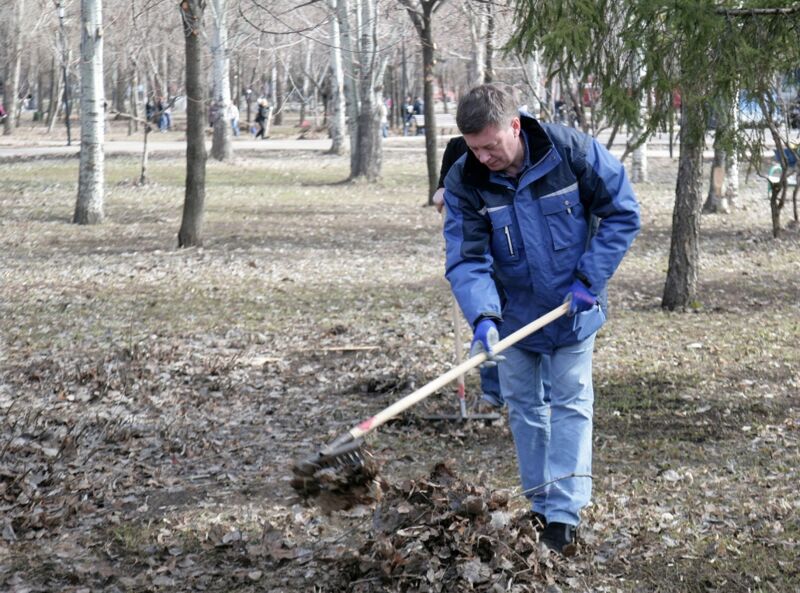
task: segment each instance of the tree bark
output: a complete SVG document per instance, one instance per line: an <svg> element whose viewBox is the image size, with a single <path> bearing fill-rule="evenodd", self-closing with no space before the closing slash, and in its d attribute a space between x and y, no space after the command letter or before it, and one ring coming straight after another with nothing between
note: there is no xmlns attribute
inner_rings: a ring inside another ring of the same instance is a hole
<svg viewBox="0 0 800 593"><path fill-rule="evenodd" d="M211 155L215 160L226 161L233 159L232 131L231 124L226 115L226 111L231 102L230 83L230 61L228 53L227 12L227 0L212 0L211 4L212 12L212 44L214 97L212 110L216 115L213 125L213 133Z"/></svg>
<svg viewBox="0 0 800 593"><path fill-rule="evenodd" d="M202 20L206 4L206 0L183 0L180 5L185 39L187 114L187 168L184 205L181 225L178 235L178 247L202 246L202 225L204 213L206 161L207 157L204 136L206 113L204 108L206 95L204 81L202 35Z"/></svg>
<svg viewBox="0 0 800 593"><path fill-rule="evenodd" d="M631 181L634 183L640 183L648 181L647 140L642 141L642 135L643 123L647 118L647 96L644 92L639 105L639 114L636 125L631 131L631 144L640 143L632 152L631 157ZM643 70L641 57L637 51L634 55L637 65L634 71L634 76L638 79L633 81L633 87L637 89L640 85L640 81L644 74ZM593 89L590 89L589 93L593 93ZM593 116L596 110L592 109Z"/></svg>
<svg viewBox="0 0 800 593"><path fill-rule="evenodd" d="M380 133L380 111L377 103L383 99L381 93L376 91L377 82L381 77L381 69L378 63L377 30L377 12L374 0L361 0L361 11L360 20L362 27L360 32L359 55L360 64L359 77L359 94L360 101L358 110L356 144L352 151L356 156L355 160L351 159L351 179L364 178L371 182L376 181L380 175L382 163L382 145Z"/></svg>
<svg viewBox="0 0 800 593"><path fill-rule="evenodd" d="M14 0L11 29L12 35L9 56L9 75L4 86L4 107L8 116L4 119L4 135L12 135L18 123L17 119L19 109L18 98L22 53L22 16L24 12L24 0Z"/></svg>
<svg viewBox="0 0 800 593"><path fill-rule="evenodd" d="M104 220L104 148L103 150L105 116L103 78L103 51L102 0L81 0L81 99L80 103L81 141L78 192L73 222L79 224L98 224Z"/></svg>
<svg viewBox="0 0 800 593"><path fill-rule="evenodd" d="M673 214L669 264L662 302L662 307L669 310L684 309L695 302L699 262L699 238L701 211L703 201L701 195L702 176L703 130L705 126L705 117L699 101L684 100L682 107L682 123L679 136L680 148L679 167L676 185L676 198Z"/></svg>
<svg viewBox="0 0 800 593"><path fill-rule="evenodd" d="M433 194L437 191L439 172L437 149L437 135L435 115L434 92L434 83L435 47L433 39L431 9L432 3L428 3L427 8L423 15L424 24L421 33L423 64L423 91L424 101L426 158L428 178L428 206L433 205Z"/></svg>
<svg viewBox="0 0 800 593"><path fill-rule="evenodd" d="M409 0L401 0L415 27L420 39L422 47L423 69L423 89L425 122L426 158L429 190L427 204L433 205L433 195L437 189L439 172L438 161L436 150L436 126L433 95L435 56L435 47L432 28L432 14L438 4L438 0L419 0L419 9Z"/></svg>
<svg viewBox="0 0 800 593"><path fill-rule="evenodd" d="M61 89L61 80L55 55L52 60L50 83L51 84L50 91L51 89L48 105L48 114L46 123L48 135L52 133L59 110L59 97Z"/></svg>
<svg viewBox="0 0 800 593"><path fill-rule="evenodd" d="M484 83L490 83L494 81L494 49L495 27L495 21L493 4L490 2L486 3L487 16L485 61L484 76Z"/></svg>
<svg viewBox="0 0 800 593"><path fill-rule="evenodd" d="M283 109L285 105L285 91L286 67L283 61L278 58L275 70L275 78L273 82L275 90L275 101L273 104L273 121L274 125L283 125Z"/></svg>
<svg viewBox="0 0 800 593"><path fill-rule="evenodd" d="M356 72L353 57L354 46L349 16L349 0L338 0L337 4L339 25L341 54L343 59L344 91L345 95L347 124L350 140L350 165L351 173L355 169L358 156L356 151L357 141L357 125L359 109L359 91L355 81Z"/></svg>
<svg viewBox="0 0 800 593"><path fill-rule="evenodd" d="M329 153L339 155L344 154L344 139L346 131L346 104L344 90L344 79L343 72L341 40L337 5L341 0L329 0L333 15L331 19L331 37L332 41L331 48L331 96L330 100L331 110L331 116L329 120L329 128L332 142Z"/></svg>
<svg viewBox="0 0 800 593"><path fill-rule="evenodd" d="M484 76L486 61L486 46L485 39L486 33L485 26L487 14L482 9L477 15L475 5L466 2L465 9L470 26L471 58L468 65L468 79L467 84L469 88L476 86L484 82ZM479 8L482 5L476 4Z"/></svg>
<svg viewBox="0 0 800 593"><path fill-rule="evenodd" d="M728 211L725 195L725 172L726 152L722 145L722 139L723 135L718 128L714 142L714 154L711 166L708 195L702 209L702 213L727 213Z"/></svg>

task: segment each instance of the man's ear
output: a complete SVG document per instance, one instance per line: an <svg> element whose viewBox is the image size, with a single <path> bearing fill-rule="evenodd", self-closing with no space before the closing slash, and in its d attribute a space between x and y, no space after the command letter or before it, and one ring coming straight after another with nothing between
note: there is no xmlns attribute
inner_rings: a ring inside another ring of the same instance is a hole
<svg viewBox="0 0 800 593"><path fill-rule="evenodd" d="M511 126L515 133L515 137L518 136L521 129L521 121L519 117L518 116L511 119Z"/></svg>

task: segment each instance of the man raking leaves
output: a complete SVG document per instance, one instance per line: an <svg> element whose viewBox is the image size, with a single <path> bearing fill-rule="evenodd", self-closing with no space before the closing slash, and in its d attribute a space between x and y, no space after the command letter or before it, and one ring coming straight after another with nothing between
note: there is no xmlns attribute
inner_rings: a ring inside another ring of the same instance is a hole
<svg viewBox="0 0 800 593"><path fill-rule="evenodd" d="M566 556L574 553L580 512L590 501L591 479L593 393L591 367L595 333L605 322L606 286L639 230L639 208L621 163L590 136L561 125L543 124L518 109L510 91L491 84L474 88L458 102L457 124L470 150L453 165L445 181L446 275L463 313L474 329L472 358L359 425L295 467L294 487L305 496L348 493L341 486L352 485L357 498L378 473L361 449L362 436L471 369L486 362L498 364L501 389L509 408L509 425L514 436L523 488L531 502L533 524L541 530L541 542ZM542 355L550 356L550 399L545 401L542 377ZM501 309L493 272L505 288L506 299Z"/></svg>
<svg viewBox="0 0 800 593"><path fill-rule="evenodd" d="M456 122L470 150L451 169L445 181L446 275L461 309L474 328L473 346L498 362L501 390L509 408L509 425L514 438L523 488L530 497L534 521L542 528L541 541L551 548L566 555L574 553L580 512L590 501L593 409L592 358L595 333L605 322L606 286L641 226L638 205L621 163L593 138L567 126L541 123L516 108L517 103L509 89L494 85L477 86L459 100ZM501 362L494 354L498 338L508 335L564 300L569 302L569 314L507 349ZM542 355L550 355L550 401L545 401L541 378ZM504 287L506 296L502 309L492 273ZM559 475L573 478L551 481Z"/></svg>

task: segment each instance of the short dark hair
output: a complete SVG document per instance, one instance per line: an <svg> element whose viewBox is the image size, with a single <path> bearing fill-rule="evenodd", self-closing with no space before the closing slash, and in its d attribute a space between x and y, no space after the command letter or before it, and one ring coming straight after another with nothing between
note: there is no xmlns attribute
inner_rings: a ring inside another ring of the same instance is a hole
<svg viewBox="0 0 800 593"><path fill-rule="evenodd" d="M512 88L506 85L484 84L473 88L466 94L461 97L458 104L456 119L457 126L462 135L479 133L489 126L504 126L518 115L517 102Z"/></svg>

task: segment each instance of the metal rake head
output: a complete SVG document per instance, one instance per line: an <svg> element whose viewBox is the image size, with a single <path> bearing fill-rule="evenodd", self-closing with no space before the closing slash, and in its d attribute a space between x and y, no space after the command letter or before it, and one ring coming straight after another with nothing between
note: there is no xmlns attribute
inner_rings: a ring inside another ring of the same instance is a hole
<svg viewBox="0 0 800 593"><path fill-rule="evenodd" d="M355 439L348 433L335 440L313 455L300 461L293 466L292 471L297 475L303 477L313 476L318 470L329 468L335 469L340 468L348 468L352 470L364 466L365 462L362 438Z"/></svg>

